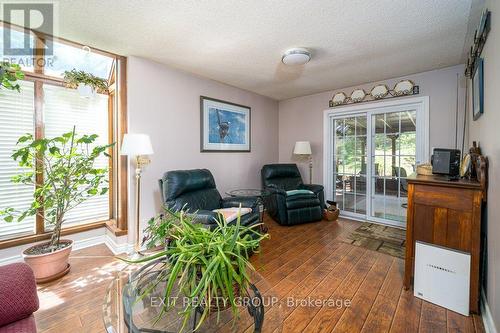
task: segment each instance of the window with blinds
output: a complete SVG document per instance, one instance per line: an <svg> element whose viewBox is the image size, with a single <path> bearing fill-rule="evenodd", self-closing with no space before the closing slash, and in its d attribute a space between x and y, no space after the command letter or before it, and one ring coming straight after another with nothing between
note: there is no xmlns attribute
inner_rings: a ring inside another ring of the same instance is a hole
<svg viewBox="0 0 500 333"><path fill-rule="evenodd" d="M34 83L24 81L19 83L21 87L21 92L13 91L4 89L0 89L0 210L8 207L12 207L19 210L26 210L30 205L33 198L34 187L12 183L11 178L22 170L18 165L11 157L17 141L20 136L29 133L34 134ZM35 216L28 217L23 221L19 223L15 222L8 223L1 219L0 224L0 239L6 238L14 234L34 234Z"/></svg>
<svg viewBox="0 0 500 333"><path fill-rule="evenodd" d="M59 136L64 133L70 132L75 125L76 127L76 133L80 135L87 134L97 134L98 138L95 143L99 145L104 145L109 143L108 113L108 95L97 94L94 98L82 98L76 90L46 84L43 89L44 91L44 103L43 107L45 136L49 138ZM82 203L67 213L65 219L64 227L109 219L110 214L109 209L109 194L99 196L95 196ZM96 167L101 168L107 168L109 165L109 159L103 155L96 163ZM46 230L51 228L47 225Z"/></svg>
<svg viewBox="0 0 500 333"><path fill-rule="evenodd" d="M11 158L19 137L27 133L48 138L59 136L72 130L74 125L78 135L98 134L96 145L105 145L116 140L117 135L114 130L122 130L116 123L110 123L111 119L117 119L121 105L115 105L119 91L124 87L124 82L117 82L118 73L125 70L125 58L102 51L97 52L89 47L70 42L58 40L54 40L54 54L46 54L43 48L31 57L31 62L27 62L26 56L10 56L7 60L20 65L25 75L24 80L18 80L20 92L0 88L0 210L11 207L19 211L25 211L32 203L35 187L12 183L10 179L22 171L16 162ZM73 226L105 221L116 218L117 226L122 230L126 230L126 219L117 218L117 210L123 205L117 199L117 189L110 189L107 194L93 197L82 203L66 214L63 229ZM89 98L84 98L75 90L63 86L64 71L74 69L87 72L107 81L110 88L108 94L97 94ZM22 236L48 233L54 226L38 224L35 216L30 216L20 223L16 222L7 223L0 216L0 244L6 243L13 244L17 242L3 242L8 239L19 238L20 243L31 238ZM36 33L12 29L0 22L0 37L4 31L9 34L13 45L21 45L25 39L25 34L29 34L30 46L45 44L47 37ZM112 150L112 160L105 156L96 161L96 167L109 169L113 164L118 166L116 150ZM115 180L112 184L116 187L120 186L120 177L114 173ZM3 44L0 38L0 59L3 53ZM33 63L39 64L35 74ZM77 231L81 228L73 228L72 232ZM111 187L111 183L103 186ZM119 164L121 170L125 167ZM126 198L126 193L121 195Z"/></svg>

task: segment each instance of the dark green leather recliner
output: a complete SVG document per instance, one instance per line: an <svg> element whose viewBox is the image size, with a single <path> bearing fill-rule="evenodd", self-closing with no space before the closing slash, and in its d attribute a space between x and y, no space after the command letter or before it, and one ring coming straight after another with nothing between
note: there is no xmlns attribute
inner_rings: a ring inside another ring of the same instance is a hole
<svg viewBox="0 0 500 333"><path fill-rule="evenodd" d="M166 172L159 181L160 190L163 204L168 208L177 211L183 210L189 213L193 213L197 222L202 223L211 228L215 227L218 214L212 211L215 209L235 207L245 207L252 208L252 212L242 216L240 223L246 226L251 226L259 223L258 199L255 197L234 197L222 198L216 187L214 178L210 171L206 169L194 169L192 170L179 170Z"/></svg>
<svg viewBox="0 0 500 333"><path fill-rule="evenodd" d="M269 195L264 197L264 201L268 214L281 225L294 225L309 222L318 221L322 219L322 212L325 207L324 196L324 188L322 185L310 184L304 184L300 173L296 164L270 164L262 166L261 175L263 188L269 191ZM292 190L308 190L314 193L304 193L292 195L287 195L286 191Z"/></svg>

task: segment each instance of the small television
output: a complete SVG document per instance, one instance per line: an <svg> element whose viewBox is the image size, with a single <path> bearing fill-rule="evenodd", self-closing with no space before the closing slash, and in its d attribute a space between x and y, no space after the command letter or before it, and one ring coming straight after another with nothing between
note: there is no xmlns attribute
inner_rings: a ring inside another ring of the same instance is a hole
<svg viewBox="0 0 500 333"><path fill-rule="evenodd" d="M458 179L460 170L461 151L456 149L434 148L433 153L431 160L432 166L432 172L433 174L450 176L449 177Z"/></svg>

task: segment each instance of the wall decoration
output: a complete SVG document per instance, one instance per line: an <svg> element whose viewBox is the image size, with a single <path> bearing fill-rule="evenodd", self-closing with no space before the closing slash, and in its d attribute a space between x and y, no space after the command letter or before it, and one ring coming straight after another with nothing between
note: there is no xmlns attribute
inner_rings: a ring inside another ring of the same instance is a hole
<svg viewBox="0 0 500 333"><path fill-rule="evenodd" d="M415 85L413 81L409 80L402 80L396 84L391 91L386 84L381 84L374 86L368 94L362 89L354 89L349 96L342 92L336 93L329 102L329 107L334 107L342 105L346 105L356 103L367 102L375 100L385 99L409 95L415 95L419 94L419 86Z"/></svg>
<svg viewBox="0 0 500 333"><path fill-rule="evenodd" d="M484 89L483 72L484 72L483 65L483 59L479 57L476 61L476 65L477 65L472 78L472 85L473 115L473 119L476 120L483 114L484 110L484 92L483 87Z"/></svg>
<svg viewBox="0 0 500 333"><path fill-rule="evenodd" d="M250 152L251 148L251 122L250 118L251 108L249 107L212 98L200 96L200 105L201 121L200 125L201 131L201 152L218 152L222 151L229 152Z"/></svg>
<svg viewBox="0 0 500 333"><path fill-rule="evenodd" d="M334 105L338 105L343 104L345 103L347 98L348 98L345 93L341 92L334 95L331 101L333 104Z"/></svg>
<svg viewBox="0 0 500 333"><path fill-rule="evenodd" d="M409 95L412 91L414 84L411 80L402 80L396 84L393 90L395 95L398 96Z"/></svg>
<svg viewBox="0 0 500 333"><path fill-rule="evenodd" d="M372 89L370 92L370 93L374 99L380 99L386 97L389 92L389 88L384 84L380 85L378 85L372 88Z"/></svg>
<svg viewBox="0 0 500 333"><path fill-rule="evenodd" d="M477 66L477 62L481 54L491 27L490 25L491 17L491 13L487 8L482 13L479 25L475 32L473 44L470 48L469 54L466 66L465 73L466 77L472 78L474 72Z"/></svg>
<svg viewBox="0 0 500 333"><path fill-rule="evenodd" d="M357 103L363 101L363 100L366 96L366 92L362 89L355 89L351 94L350 98L352 102Z"/></svg>

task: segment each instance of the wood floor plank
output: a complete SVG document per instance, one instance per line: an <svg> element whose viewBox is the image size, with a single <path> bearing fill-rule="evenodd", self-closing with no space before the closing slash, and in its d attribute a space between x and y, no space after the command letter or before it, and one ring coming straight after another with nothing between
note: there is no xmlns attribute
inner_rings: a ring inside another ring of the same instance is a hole
<svg viewBox="0 0 500 333"><path fill-rule="evenodd" d="M444 308L438 306L433 304L426 301L422 301L422 306L421 315L420 319L419 332L425 333L442 332L446 332L447 328L446 311Z"/></svg>
<svg viewBox="0 0 500 333"><path fill-rule="evenodd" d="M470 333L474 332L474 323L467 317L452 311L448 310L446 311L447 319L447 333Z"/></svg>
<svg viewBox="0 0 500 333"><path fill-rule="evenodd" d="M291 292L287 294L285 305L282 310L284 318L291 314L296 307L288 305L289 301L305 299L317 285L321 283L326 276L331 273L339 279L343 279L352 269L357 262L360 261L366 252L366 250L358 248L354 248L350 253L350 255L342 259L331 271L315 272L309 275L295 288Z"/></svg>
<svg viewBox="0 0 500 333"><path fill-rule="evenodd" d="M405 332L418 332L420 321L420 317L422 305L422 301L420 299L413 296L413 292L410 290L403 290L400 297L394 318L391 327L390 332L396 333Z"/></svg>
<svg viewBox="0 0 500 333"><path fill-rule="evenodd" d="M304 237L298 241L291 241L290 244L284 244L284 248L280 251L266 251L267 255L262 257L266 258L262 265L258 266L260 270L264 276L268 274L273 272L283 265L287 263L290 259L299 254L300 254L307 249L312 246L319 246L318 242L324 237L330 240L334 238L328 233L322 232L320 230L316 231L312 231L310 237ZM268 261L270 257L272 260Z"/></svg>
<svg viewBox="0 0 500 333"><path fill-rule="evenodd" d="M378 253L369 250L364 253L362 258L343 280L337 290L328 298L336 302L340 301L344 305L340 306L327 306L320 309L312 319L305 329L305 331L316 332L331 332L346 309L345 302L353 301L352 299L359 287L372 267L381 255Z"/></svg>
<svg viewBox="0 0 500 333"><path fill-rule="evenodd" d="M391 266L384 282L380 290L369 314L365 322L361 331L366 333L373 332L388 332L392 323L403 285L404 262L396 257Z"/></svg>
<svg viewBox="0 0 500 333"><path fill-rule="evenodd" d="M362 328L383 283L394 260L394 258L387 255L381 255L369 272L361 285L352 299L351 306L345 310L336 326L334 328L333 332L339 333L342 332L359 332Z"/></svg>
<svg viewBox="0 0 500 333"><path fill-rule="evenodd" d="M443 329L449 332L484 332L481 316L464 317L414 297L412 290L404 291L401 285L405 261L341 242L350 232L359 227L361 223L340 219L335 222L320 222L287 227L279 225L266 216L265 220L272 238L263 242L260 255L254 255L251 260L260 275L255 281L263 295L275 295L281 300L281 312L274 308L266 312L265 332L321 332L344 331L348 328L353 332L361 331L366 332L439 332ZM107 287L117 272L127 266L121 261L116 259L106 246L101 245L72 252L70 260L72 266L70 273L58 281L38 286L41 309L34 314L40 333L72 332L103 333L102 304ZM351 307L311 306L287 306L287 300L308 299L327 299L331 301L351 300ZM241 331L248 330L251 323L241 322ZM279 321L284 319L284 330L279 329ZM387 260L393 260L389 266ZM388 271L384 277L383 271Z"/></svg>
<svg viewBox="0 0 500 333"><path fill-rule="evenodd" d="M329 299L332 294L342 282L342 276L337 273L342 271L346 272L340 264L338 268L333 270L303 299L294 299L294 301L300 302L299 307L295 306L295 310L286 318L284 325L284 330L287 332L301 332L306 327L309 322L320 309L325 301Z"/></svg>

